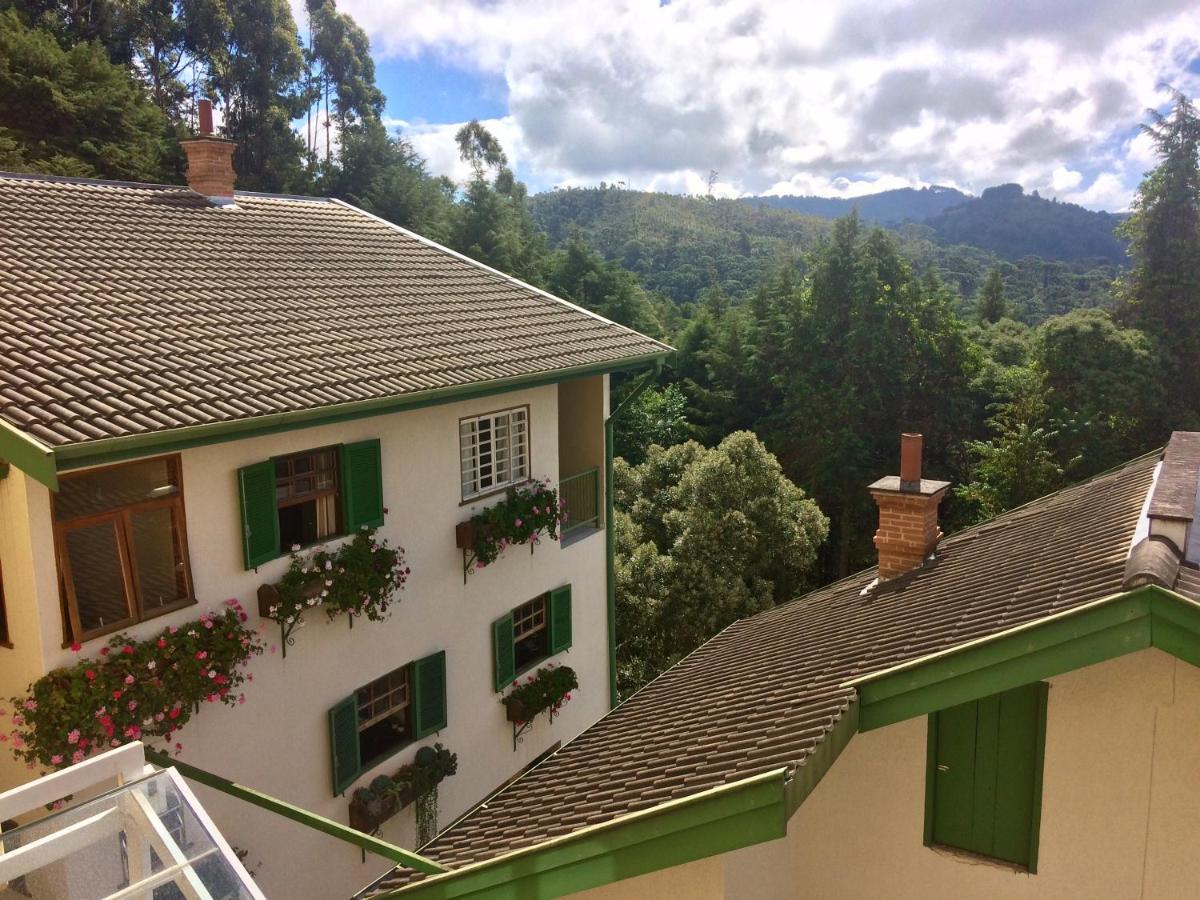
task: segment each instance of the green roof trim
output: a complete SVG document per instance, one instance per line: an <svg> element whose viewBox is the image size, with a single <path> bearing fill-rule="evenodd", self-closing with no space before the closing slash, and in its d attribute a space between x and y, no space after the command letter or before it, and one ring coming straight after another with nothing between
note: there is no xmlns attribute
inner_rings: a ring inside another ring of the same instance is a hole
<svg viewBox="0 0 1200 900"><path fill-rule="evenodd" d="M309 827L420 872L430 874L448 871L445 867L420 855L306 810L223 777L175 759L162 751L146 746L145 755L147 760L163 768L174 767L184 777Z"/></svg>
<svg viewBox="0 0 1200 900"><path fill-rule="evenodd" d="M476 863L375 896L375 900L386 898L487 898L496 900L536 900L552 898L687 863L787 835L786 769L780 768L636 812L491 859Z"/></svg>
<svg viewBox="0 0 1200 900"><path fill-rule="evenodd" d="M16 467L52 490L57 490L56 456L53 450L34 438L18 430L4 419L0 418L0 459Z"/></svg>
<svg viewBox="0 0 1200 900"><path fill-rule="evenodd" d="M858 730L858 718L859 704L852 700L841 717L837 719L811 753L797 769L787 787L787 815L789 819L816 787Z"/></svg>
<svg viewBox="0 0 1200 900"><path fill-rule="evenodd" d="M1151 647L1157 648L1200 667L1200 604L1161 587L1152 585L1110 596L967 644L847 682L857 689L860 703L859 728L864 731L895 723Z"/></svg>
<svg viewBox="0 0 1200 900"><path fill-rule="evenodd" d="M666 358L670 351L595 363L547 372L530 374L337 405L254 417L67 445L52 452L59 471L109 463L159 453L174 452L193 447L330 424L548 385L576 378L637 368ZM6 451L0 431L0 456ZM13 457L11 462L24 470L20 459Z"/></svg>

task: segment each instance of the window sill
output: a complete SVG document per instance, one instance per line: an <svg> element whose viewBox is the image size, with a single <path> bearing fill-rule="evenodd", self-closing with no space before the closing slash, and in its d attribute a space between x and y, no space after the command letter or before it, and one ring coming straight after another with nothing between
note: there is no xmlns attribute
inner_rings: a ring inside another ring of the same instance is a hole
<svg viewBox="0 0 1200 900"><path fill-rule="evenodd" d="M170 605L157 608L150 614L144 615L140 618L132 617L114 624L103 629L88 633L74 640L82 645L106 637L118 632L158 618L187 607L197 605L198 601L192 597ZM68 639L62 643L62 648L66 649L72 646L73 641Z"/></svg>
<svg viewBox="0 0 1200 900"><path fill-rule="evenodd" d="M948 857L967 864L978 865L996 868L1017 874L1032 875L1036 873L1024 865L977 852L942 844L927 844L929 849L942 856Z"/></svg>
<svg viewBox="0 0 1200 900"><path fill-rule="evenodd" d="M581 542L590 537L604 532L604 528L599 526L594 527L589 526L585 527L577 527L569 533L563 535L560 540L560 546L564 549L568 547Z"/></svg>
<svg viewBox="0 0 1200 900"><path fill-rule="evenodd" d="M468 498L462 500L459 505L461 507L469 506L475 503L504 493L513 488L518 488L533 483L533 478L528 478L521 480L508 483L496 488L483 493L473 495Z"/></svg>

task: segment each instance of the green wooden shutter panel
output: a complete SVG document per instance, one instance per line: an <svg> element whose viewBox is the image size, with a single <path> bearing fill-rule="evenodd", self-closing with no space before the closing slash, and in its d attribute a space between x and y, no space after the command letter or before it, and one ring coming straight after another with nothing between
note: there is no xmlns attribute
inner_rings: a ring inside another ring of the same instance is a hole
<svg viewBox="0 0 1200 900"><path fill-rule="evenodd" d="M447 723L447 702L445 653L442 651L417 661L413 665L414 699L414 738L420 739L445 727Z"/></svg>
<svg viewBox="0 0 1200 900"><path fill-rule="evenodd" d="M268 460L264 462L238 469L239 492L241 509L244 558L245 569L251 569L280 556L274 463Z"/></svg>
<svg viewBox="0 0 1200 900"><path fill-rule="evenodd" d="M361 770L358 725L357 696L352 694L329 710L329 720L332 762L332 786L335 795L342 794L345 790L357 777Z"/></svg>
<svg viewBox="0 0 1200 900"><path fill-rule="evenodd" d="M344 528L347 533L352 533L363 527L379 527L383 525L382 471L380 442L376 439L345 445L341 448L341 467Z"/></svg>
<svg viewBox="0 0 1200 900"><path fill-rule="evenodd" d="M1045 684L1032 684L935 713L931 718L929 777L933 781L926 804L933 823L927 823L927 837L935 843L960 848L1033 868L1037 841L1036 824L1039 807L1041 755L1044 738Z"/></svg>
<svg viewBox="0 0 1200 900"><path fill-rule="evenodd" d="M492 627L494 664L495 690L502 691L510 685L516 676L513 622L513 614L509 613L494 622Z"/></svg>
<svg viewBox="0 0 1200 900"><path fill-rule="evenodd" d="M550 653L555 654L568 649L572 643L572 628L571 585L565 585L550 592Z"/></svg>

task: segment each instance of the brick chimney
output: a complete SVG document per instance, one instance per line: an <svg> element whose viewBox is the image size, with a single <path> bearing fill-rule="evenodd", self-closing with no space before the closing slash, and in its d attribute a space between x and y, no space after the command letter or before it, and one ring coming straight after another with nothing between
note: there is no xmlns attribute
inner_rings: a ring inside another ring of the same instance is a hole
<svg viewBox="0 0 1200 900"><path fill-rule="evenodd" d="M236 143L213 135L212 105L208 99L200 99L198 103L198 136L180 141L188 157L187 183L193 191L204 196L215 205L231 205L234 201L235 174L232 158Z"/></svg>
<svg viewBox="0 0 1200 900"><path fill-rule="evenodd" d="M938 525L938 508L949 487L950 482L929 480L921 478L922 434L901 434L901 463L899 476L887 476L870 485L869 489L879 508L879 526L874 538L878 553L878 578L886 580L919 567L934 550L942 534Z"/></svg>

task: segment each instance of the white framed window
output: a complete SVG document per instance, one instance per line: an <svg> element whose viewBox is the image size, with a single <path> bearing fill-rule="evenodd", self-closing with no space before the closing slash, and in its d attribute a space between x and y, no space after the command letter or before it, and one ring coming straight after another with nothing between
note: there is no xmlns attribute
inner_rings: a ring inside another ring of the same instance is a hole
<svg viewBox="0 0 1200 900"><path fill-rule="evenodd" d="M527 480L529 468L528 407L523 406L460 420L460 452L462 497L464 501Z"/></svg>

